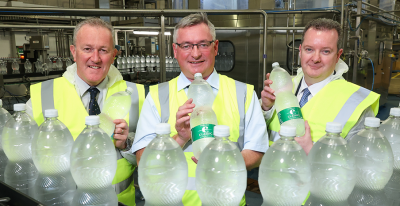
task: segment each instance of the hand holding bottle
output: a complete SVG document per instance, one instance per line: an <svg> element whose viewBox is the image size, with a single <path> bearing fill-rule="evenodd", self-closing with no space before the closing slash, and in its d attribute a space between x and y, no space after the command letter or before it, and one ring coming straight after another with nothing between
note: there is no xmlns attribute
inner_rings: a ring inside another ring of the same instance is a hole
<svg viewBox="0 0 400 206"><path fill-rule="evenodd" d="M270 110L274 104L276 96L275 98L274 92L275 92L270 86L273 82L273 81L269 79L270 75L270 73L267 73L266 75L266 79L264 82L264 88L261 93L262 105L261 105L263 110L266 111Z"/></svg>
<svg viewBox="0 0 400 206"><path fill-rule="evenodd" d="M119 148L120 149L125 149L127 145L125 144L129 133L129 128L127 122L123 119L117 119L112 122L117 126L115 126L114 135L115 143L115 147Z"/></svg>
<svg viewBox="0 0 400 206"><path fill-rule="evenodd" d="M193 112L193 109L196 105L191 103L194 101L190 98L190 99L186 101L183 105L179 107L176 116L176 121L175 128L178 133L178 134L173 137L178 143L182 148L191 138L190 121L190 117L188 114Z"/></svg>

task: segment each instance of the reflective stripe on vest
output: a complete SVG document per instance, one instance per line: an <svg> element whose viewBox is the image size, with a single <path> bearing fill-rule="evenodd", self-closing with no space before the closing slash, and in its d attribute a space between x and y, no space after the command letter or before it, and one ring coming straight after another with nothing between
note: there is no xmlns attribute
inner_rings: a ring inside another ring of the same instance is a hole
<svg viewBox="0 0 400 206"><path fill-rule="evenodd" d="M213 105L213 109L217 116L218 124L227 125L229 126L231 135L230 140L236 143L241 151L244 145L245 114L251 102L254 89L253 86L242 83L229 78L223 75L219 75L219 90ZM161 123L169 123L171 126L171 136L173 136L177 133L174 126L176 122L176 117L175 115L179 106L183 105L188 100L184 90L177 91L177 77L168 82L163 83L150 87L150 93L161 118ZM189 170L188 175L188 183L185 194L183 198L184 205L199 205L199 198L195 189L195 176L196 164L190 159L193 155L192 151L192 141L189 141L183 148L188 165ZM243 198L241 205L245 205L245 201Z"/></svg>
<svg viewBox="0 0 400 206"><path fill-rule="evenodd" d="M350 130L357 122L364 110L371 106L376 116L379 105L379 95L366 89L342 79L333 81L328 84L322 89L308 102L301 109L304 119L309 122L311 129L311 135L314 142L318 141L325 133L326 123L335 121L340 123L344 126L341 135L344 139ZM278 132L280 128L279 121L275 112L269 125L269 129L273 131Z"/></svg>

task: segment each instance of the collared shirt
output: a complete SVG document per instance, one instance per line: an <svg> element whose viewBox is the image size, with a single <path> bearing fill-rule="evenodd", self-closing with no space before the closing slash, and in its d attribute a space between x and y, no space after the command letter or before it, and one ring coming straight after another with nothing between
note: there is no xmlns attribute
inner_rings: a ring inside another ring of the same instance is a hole
<svg viewBox="0 0 400 206"><path fill-rule="evenodd" d="M266 125L262 113L261 108L258 102L256 93L254 92L250 105L246 113L245 118L244 149L247 149L264 153L268 148L268 134L266 130ZM146 99L143 104L141 115L138 122L137 131L131 151L133 153L147 146L152 139L156 136L155 131L155 126L159 123L161 123L161 118L156 107L151 95L147 95ZM215 69L213 72L206 80L212 88L215 95L217 95L219 88L219 77ZM187 95L190 80L181 72L177 82L177 91L183 89Z"/></svg>
<svg viewBox="0 0 400 206"><path fill-rule="evenodd" d="M76 90L79 95L86 110L89 111L90 93L87 91L90 87L87 83L80 78L76 72L75 74L75 86ZM105 77L105 78L99 85L95 86L100 91L97 95L96 99L99 105L100 109L102 109L106 94L107 94L107 88L106 86L108 82L108 76Z"/></svg>
<svg viewBox="0 0 400 206"><path fill-rule="evenodd" d="M311 94L308 97L308 101L314 96L325 86L329 83L330 83L333 77L334 72L332 72L332 74L322 81L314 84L310 86L307 85L304 79L304 77L302 78L298 94L297 93L297 98L300 103L300 101L303 95L305 87L306 88L308 88Z"/></svg>

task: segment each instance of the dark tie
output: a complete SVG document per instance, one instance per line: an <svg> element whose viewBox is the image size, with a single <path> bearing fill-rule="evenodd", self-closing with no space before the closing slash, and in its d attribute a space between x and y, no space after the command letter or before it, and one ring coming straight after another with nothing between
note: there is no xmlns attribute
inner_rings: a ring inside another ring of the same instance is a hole
<svg viewBox="0 0 400 206"><path fill-rule="evenodd" d="M301 109L308 101L308 96L311 94L308 88L305 88L303 91L303 95L299 103Z"/></svg>
<svg viewBox="0 0 400 206"><path fill-rule="evenodd" d="M100 91L95 87L91 87L86 91L90 92L90 96L89 109L89 115L97 115L101 113L100 108L97 102L96 97L97 95Z"/></svg>

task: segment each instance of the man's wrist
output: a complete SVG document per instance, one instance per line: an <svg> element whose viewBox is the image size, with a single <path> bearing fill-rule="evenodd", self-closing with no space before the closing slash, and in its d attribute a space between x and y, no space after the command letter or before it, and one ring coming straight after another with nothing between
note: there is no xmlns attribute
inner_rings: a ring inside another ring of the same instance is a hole
<svg viewBox="0 0 400 206"><path fill-rule="evenodd" d="M130 139L128 138L130 137L127 137L125 143L126 147L123 149L119 149L123 152L125 152L130 150L132 145L132 143Z"/></svg>

